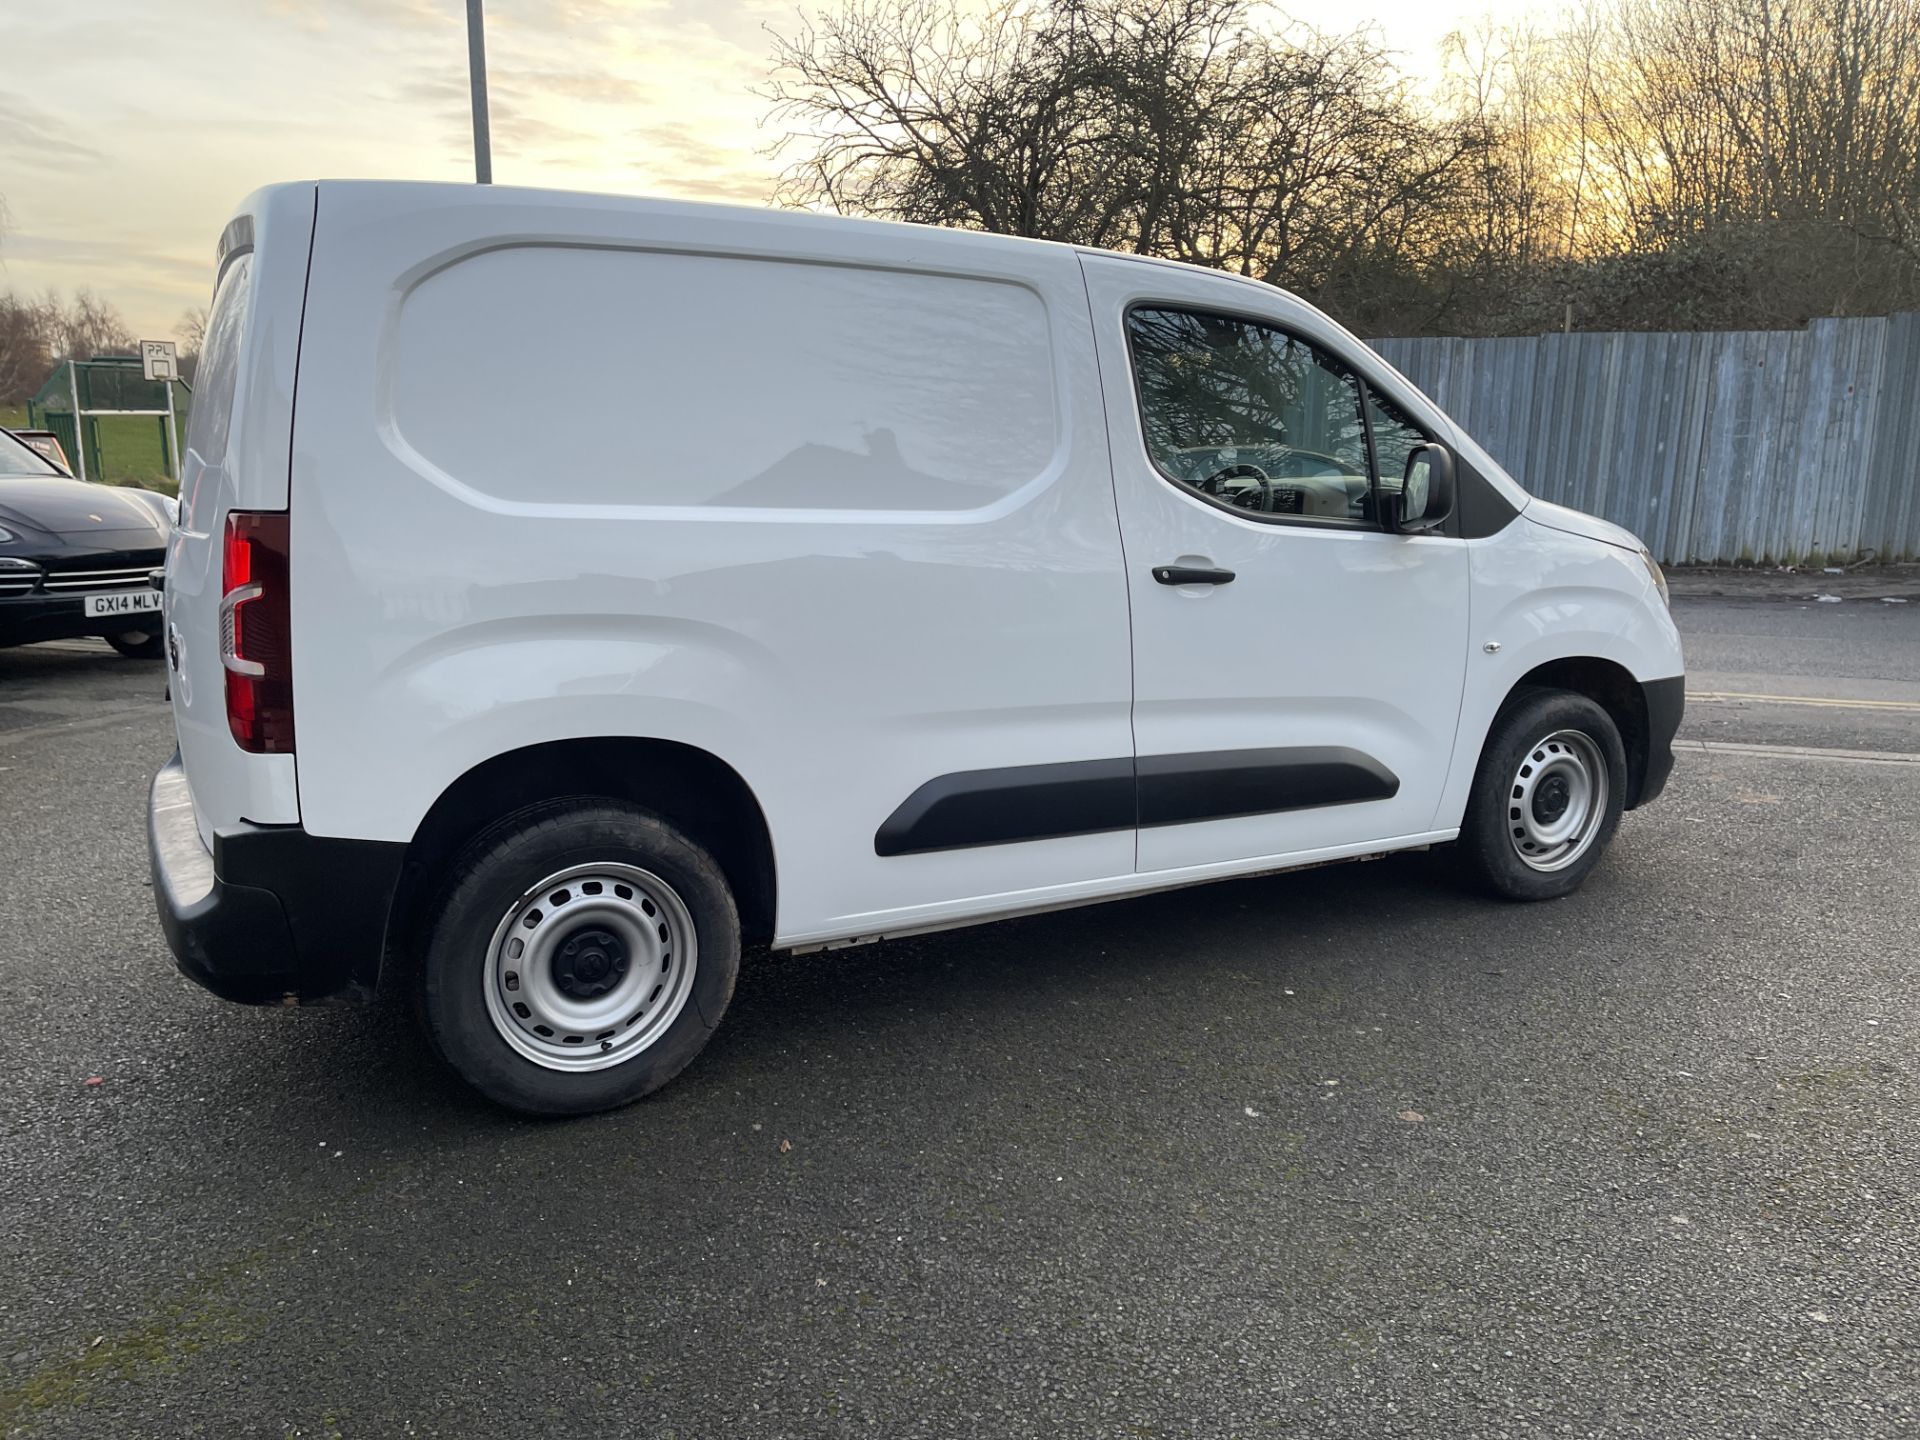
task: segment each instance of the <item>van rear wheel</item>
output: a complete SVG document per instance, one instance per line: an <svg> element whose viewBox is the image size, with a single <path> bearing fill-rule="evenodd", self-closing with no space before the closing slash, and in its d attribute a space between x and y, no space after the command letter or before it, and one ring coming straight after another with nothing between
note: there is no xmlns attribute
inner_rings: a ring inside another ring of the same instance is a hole
<svg viewBox="0 0 1920 1440"><path fill-rule="evenodd" d="M1626 757L1619 731L1606 711L1590 698L1563 690L1530 690L1513 698L1492 726L1464 816L1459 852L1468 876L1497 895L1524 902L1557 898L1575 891L1598 862L1618 826L1626 789Z"/></svg>
<svg viewBox="0 0 1920 1440"><path fill-rule="evenodd" d="M643 808L584 798L545 804L511 818L482 835L451 867L426 944L420 978L423 1019L436 1050L475 1088L502 1106L533 1115L575 1115L613 1108L649 1094L677 1075L704 1046L730 1000L740 963L737 910L719 865L694 840Z"/></svg>

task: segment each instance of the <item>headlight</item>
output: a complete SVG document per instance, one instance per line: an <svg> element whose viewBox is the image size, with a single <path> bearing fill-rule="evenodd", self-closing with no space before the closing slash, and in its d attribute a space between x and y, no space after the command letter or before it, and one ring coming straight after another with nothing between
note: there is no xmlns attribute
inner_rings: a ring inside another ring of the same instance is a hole
<svg viewBox="0 0 1920 1440"><path fill-rule="evenodd" d="M171 525L178 527L180 508L178 501L172 497L161 495L162 507Z"/></svg>
<svg viewBox="0 0 1920 1440"><path fill-rule="evenodd" d="M0 525L0 543L5 543L12 542L18 539L14 533Z"/></svg>
<svg viewBox="0 0 1920 1440"><path fill-rule="evenodd" d="M1670 607L1670 592L1668 583L1661 568L1648 549L1642 547L1639 554L1664 605Z"/></svg>

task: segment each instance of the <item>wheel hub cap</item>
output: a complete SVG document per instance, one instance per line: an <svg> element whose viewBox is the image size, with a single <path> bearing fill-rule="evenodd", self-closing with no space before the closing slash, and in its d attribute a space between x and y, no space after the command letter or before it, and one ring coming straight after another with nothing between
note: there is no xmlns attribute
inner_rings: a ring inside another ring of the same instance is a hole
<svg viewBox="0 0 1920 1440"><path fill-rule="evenodd" d="M1535 819L1543 824L1550 824L1561 817L1567 810L1571 797L1571 785L1564 775L1556 773L1546 777L1535 790L1533 808Z"/></svg>
<svg viewBox="0 0 1920 1440"><path fill-rule="evenodd" d="M582 927L564 940L553 960L554 981L563 993L575 999L590 999L609 992L628 971L629 961L626 949L611 931L595 927Z"/></svg>
<svg viewBox="0 0 1920 1440"><path fill-rule="evenodd" d="M548 1069L575 1071L600 1069L623 1062L657 1041L682 1013L691 995L697 963L696 935L690 911L672 886L659 876L630 865L602 862L572 867L547 877L508 907L487 949L482 976L489 1016L497 1032L521 1056Z"/></svg>
<svg viewBox="0 0 1920 1440"><path fill-rule="evenodd" d="M1609 774L1603 755L1592 737L1581 731L1568 730L1550 733L1527 751L1509 782L1508 835L1518 857L1533 870L1558 871L1574 863L1593 845L1609 809Z"/></svg>

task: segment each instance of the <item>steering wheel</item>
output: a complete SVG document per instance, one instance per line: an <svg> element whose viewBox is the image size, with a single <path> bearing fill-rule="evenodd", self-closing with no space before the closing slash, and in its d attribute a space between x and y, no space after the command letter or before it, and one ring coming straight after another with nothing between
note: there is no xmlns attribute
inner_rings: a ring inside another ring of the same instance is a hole
<svg viewBox="0 0 1920 1440"><path fill-rule="evenodd" d="M1212 496L1237 507L1259 512L1272 512L1276 489L1268 476L1257 466L1245 462L1224 467L1203 479L1196 487L1201 493ZM1243 487L1230 492L1225 488L1228 481L1235 479L1250 479L1256 482L1255 487Z"/></svg>

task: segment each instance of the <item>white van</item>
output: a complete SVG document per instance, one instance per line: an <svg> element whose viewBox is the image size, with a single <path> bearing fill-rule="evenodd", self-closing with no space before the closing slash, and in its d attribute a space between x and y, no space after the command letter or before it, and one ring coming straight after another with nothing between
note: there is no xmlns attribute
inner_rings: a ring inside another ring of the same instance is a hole
<svg viewBox="0 0 1920 1440"><path fill-rule="evenodd" d="M1500 896L1547 900L1577 888L1629 810L1663 788L1682 706L1682 654L1658 568L1630 533L1530 497L1416 388L1330 319L1282 291L1225 273L1005 237L796 214L498 188L328 181L265 188L226 227L163 592L178 754L152 786L150 840L162 923L183 971L223 997L284 1004L413 987L438 1051L485 1095L527 1113L584 1113L662 1086L697 1054L729 1003L743 941L794 951L839 946L1236 876L1455 843L1467 871Z"/></svg>

